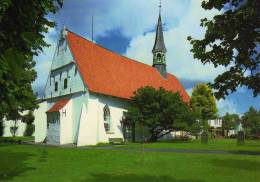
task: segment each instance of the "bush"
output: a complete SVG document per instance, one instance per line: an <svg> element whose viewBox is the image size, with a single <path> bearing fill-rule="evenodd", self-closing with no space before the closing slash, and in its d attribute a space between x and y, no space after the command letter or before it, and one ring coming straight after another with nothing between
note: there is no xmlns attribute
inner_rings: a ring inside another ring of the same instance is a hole
<svg viewBox="0 0 260 182"><path fill-rule="evenodd" d="M26 127L24 134L24 136L32 136L33 132L34 134L35 128L34 124L27 124Z"/></svg>

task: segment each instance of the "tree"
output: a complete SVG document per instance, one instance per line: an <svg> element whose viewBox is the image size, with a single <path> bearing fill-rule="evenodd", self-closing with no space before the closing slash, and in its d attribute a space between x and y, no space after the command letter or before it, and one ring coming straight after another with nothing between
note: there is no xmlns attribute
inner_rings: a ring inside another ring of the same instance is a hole
<svg viewBox="0 0 260 182"><path fill-rule="evenodd" d="M1 0L0 5L0 51L0 120L4 118L11 119L13 114L17 114L22 117L21 114L24 110L33 110L37 105L35 101L36 97L33 92L31 84L36 78L36 73L33 68L35 64L33 60L33 56L37 56L42 50L42 47L47 46L46 42L44 42L44 33L47 33L49 27L54 27L54 22L48 20L46 16L50 13L55 13L62 4L61 0L43 0L39 1L31 0Z"/></svg>
<svg viewBox="0 0 260 182"><path fill-rule="evenodd" d="M10 120L14 121L14 124L11 128L10 126L10 131L13 137L17 136L16 135L17 129L18 131L17 121L21 119L22 117L20 113L15 110L13 110L11 115L9 117Z"/></svg>
<svg viewBox="0 0 260 182"><path fill-rule="evenodd" d="M227 136L227 132L230 130L235 129L235 127L239 124L240 120L239 116L236 114L230 114L227 112L225 116L222 117L222 128L224 132L223 132L225 137Z"/></svg>
<svg viewBox="0 0 260 182"><path fill-rule="evenodd" d="M28 114L27 114L22 118L22 122L26 123L26 128L24 132L24 136L32 136L33 132L34 134L35 127L33 123L35 118L33 114L33 111L29 111Z"/></svg>
<svg viewBox="0 0 260 182"><path fill-rule="evenodd" d="M244 115L242 117L242 123L243 127L245 130L247 135L258 135L259 137L260 133L260 111L257 111L255 108L251 107L250 107L248 112L244 113Z"/></svg>
<svg viewBox="0 0 260 182"><path fill-rule="evenodd" d="M201 26L206 28L206 33L204 39L200 40L197 40L189 36L188 39L193 47L191 50L194 54L194 58L198 59L204 64L209 63L213 63L215 67L220 66L225 66L228 70L215 78L214 83L210 85L216 90L215 95L218 98L223 98L231 92L234 92L238 86L245 86L253 90L254 96L260 95L260 51L258 47L260 40L260 0L210 0L202 2L202 7L206 10L216 9L224 13L216 15L211 21L206 18L201 20Z"/></svg>
<svg viewBox="0 0 260 182"><path fill-rule="evenodd" d="M177 93L173 93L162 88L156 90L152 87L147 86L137 90L131 100L124 115L123 123L133 126L140 126L145 127L145 129L149 131L149 141L153 142L158 140L162 136L166 135L175 129L178 130L182 130L191 125L192 125L193 121L190 108L189 108L188 104L183 101L181 96Z"/></svg>
<svg viewBox="0 0 260 182"><path fill-rule="evenodd" d="M0 137L3 136L4 132L4 125L3 120L0 120Z"/></svg>
<svg viewBox="0 0 260 182"><path fill-rule="evenodd" d="M215 98L210 87L208 85L204 84L198 84L193 90L190 102L192 110L194 111L196 115L196 119L198 119L202 125L202 127L205 129L203 130L207 130L208 122L209 119L213 119L216 118L217 110Z"/></svg>

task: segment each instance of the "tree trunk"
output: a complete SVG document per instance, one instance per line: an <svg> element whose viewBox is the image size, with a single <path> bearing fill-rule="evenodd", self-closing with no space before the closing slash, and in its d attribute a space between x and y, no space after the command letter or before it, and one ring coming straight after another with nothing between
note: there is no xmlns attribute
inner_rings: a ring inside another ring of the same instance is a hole
<svg viewBox="0 0 260 182"><path fill-rule="evenodd" d="M16 132L17 120L15 120L14 128L13 137L17 136L16 135Z"/></svg>
<svg viewBox="0 0 260 182"><path fill-rule="evenodd" d="M132 132L132 142L136 143L135 142L135 123L133 123L132 126L131 130L132 130L131 134Z"/></svg>

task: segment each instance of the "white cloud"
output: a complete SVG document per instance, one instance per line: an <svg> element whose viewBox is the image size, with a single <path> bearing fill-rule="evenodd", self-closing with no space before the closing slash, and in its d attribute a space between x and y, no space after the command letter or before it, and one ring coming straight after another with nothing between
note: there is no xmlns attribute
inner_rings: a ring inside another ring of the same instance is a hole
<svg viewBox="0 0 260 182"><path fill-rule="evenodd" d="M95 35L103 35L107 33L111 30L120 29L123 35L128 37L132 37L137 36L154 28L156 23L155 21L158 17L158 13L159 9L158 6L159 0L110 0L107 5L106 9L102 9L102 11L98 11L93 13L95 17ZM172 27L176 22L180 18L187 13L186 9L190 2L190 0L164 0L162 3L163 6L162 11L162 15L168 23L166 25ZM86 16L85 22L90 22L90 17ZM98 5L104 3L103 1L97 1Z"/></svg>
<svg viewBox="0 0 260 182"><path fill-rule="evenodd" d="M196 0L192 0L189 5L185 10L186 14L180 17L180 22L178 26L174 27L170 26L168 30L164 32L164 36L167 49L167 67L168 71L175 74L178 78L192 80L212 81L219 73L225 71L225 67L220 67L216 68L212 65L204 65L199 61L194 59L193 55L190 51L191 47L190 43L186 40L189 35L198 39L203 38L205 31L199 26L200 20L205 17L210 18L217 14L217 11L206 11L201 8L201 1ZM130 57L134 59L139 60L147 64L152 65L152 55L151 51L154 43L155 33L151 32L140 36L134 37L131 41L126 53L126 56ZM162 19L167 24L169 24L169 20L163 16Z"/></svg>
<svg viewBox="0 0 260 182"><path fill-rule="evenodd" d="M221 99L217 101L217 106L219 115L222 116L226 114L227 112L230 113L237 113L237 109L235 103L232 101L228 99Z"/></svg>

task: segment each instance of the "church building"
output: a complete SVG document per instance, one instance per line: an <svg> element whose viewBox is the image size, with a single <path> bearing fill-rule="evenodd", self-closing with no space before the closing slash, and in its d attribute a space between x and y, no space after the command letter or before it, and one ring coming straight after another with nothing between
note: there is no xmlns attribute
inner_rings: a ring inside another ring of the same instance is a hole
<svg viewBox="0 0 260 182"><path fill-rule="evenodd" d="M108 142L112 138L123 138L123 134L121 121L123 114L130 99L134 92L141 87L150 86L157 88L161 87L173 92L179 92L185 102L189 102L189 97L182 85L175 76L167 72L167 61L174 61L166 59L166 48L164 42L162 21L159 13L155 42L152 52L153 54L153 65L151 66L142 63L117 54L64 28L62 30L56 48L44 93L44 98L40 101L38 109L34 111L35 119L35 142L41 142L45 141L50 144L74 144L78 146L91 145Z"/></svg>

